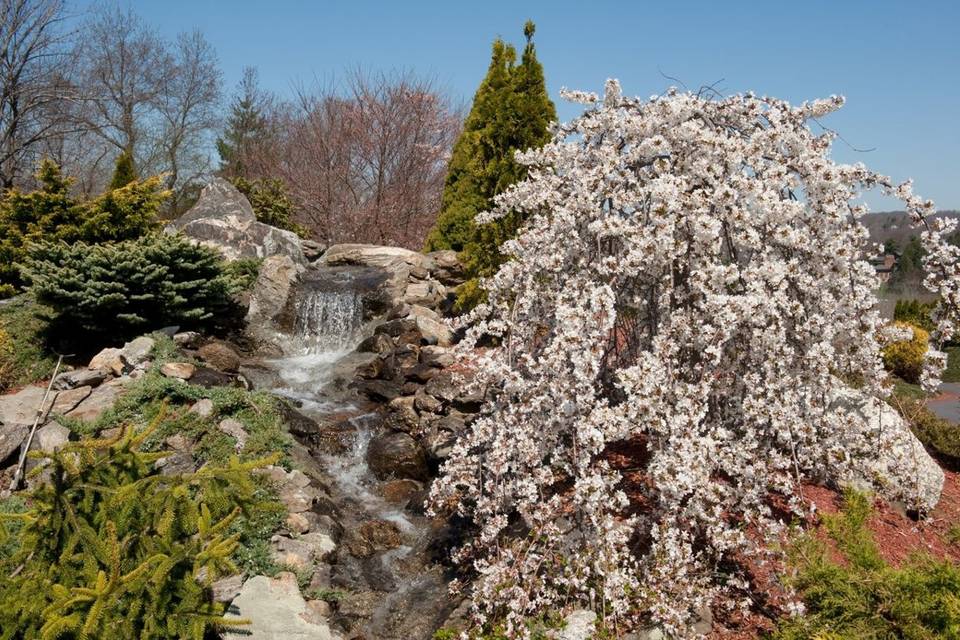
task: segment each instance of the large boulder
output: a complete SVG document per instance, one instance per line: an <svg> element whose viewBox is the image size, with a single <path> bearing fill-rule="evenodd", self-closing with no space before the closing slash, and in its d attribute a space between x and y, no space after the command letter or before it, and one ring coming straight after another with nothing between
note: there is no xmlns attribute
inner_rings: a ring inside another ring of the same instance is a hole
<svg viewBox="0 0 960 640"><path fill-rule="evenodd" d="M412 270L423 270L427 259L423 254L403 248L374 245L348 244L332 245L317 263L332 267L345 266L370 268L384 275L384 280L379 286L381 308L385 311L401 302L405 296Z"/></svg>
<svg viewBox="0 0 960 640"><path fill-rule="evenodd" d="M860 430L865 424L874 437L870 451L853 457L852 464L842 466L837 472L841 484L863 490L876 488L886 497L927 513L939 502L944 482L944 473L912 432L907 424L891 406L879 399L867 396L837 380L831 406L846 416L850 428Z"/></svg>
<svg viewBox="0 0 960 640"><path fill-rule="evenodd" d="M379 479L394 478L406 478L424 481L429 477L425 453L418 443L408 434L400 432L390 432L379 435L371 440L367 454L367 461L370 468Z"/></svg>
<svg viewBox="0 0 960 640"><path fill-rule="evenodd" d="M41 403L45 394L45 389L38 386L28 386L16 393L0 397L0 424L8 425L21 424L32 425L41 409ZM49 397L46 404L49 405Z"/></svg>
<svg viewBox="0 0 960 640"><path fill-rule="evenodd" d="M94 389L76 407L65 413L69 417L88 422L94 421L114 405L116 401L125 391L125 386L132 379L128 377L121 377L100 385Z"/></svg>
<svg viewBox="0 0 960 640"><path fill-rule="evenodd" d="M441 283L448 286L455 286L463 283L466 279L464 268L458 257L458 252L451 250L440 250L426 254L428 258L432 261L431 275Z"/></svg>
<svg viewBox="0 0 960 640"><path fill-rule="evenodd" d="M401 263L411 267L418 267L427 271L431 261L424 255L418 252L398 247L357 244L340 244L329 247L322 258L324 263L331 266L344 265L367 266L385 268L394 268Z"/></svg>
<svg viewBox="0 0 960 640"><path fill-rule="evenodd" d="M303 265L293 260L287 255L275 255L265 259L261 266L257 279L251 291L246 323L249 330L266 337L274 327L275 321L286 308L294 284L304 269Z"/></svg>
<svg viewBox="0 0 960 640"><path fill-rule="evenodd" d="M294 573L284 572L272 579L265 576L255 576L244 583L238 596L233 600L228 617L250 620L250 624L238 627L236 631L224 633L223 637L228 640L329 640L335 638L324 618L313 612L301 594Z"/></svg>
<svg viewBox="0 0 960 640"><path fill-rule="evenodd" d="M197 203L182 216L164 228L167 233L181 232L200 243L217 249L228 261L243 258L264 258L274 255L285 255L298 264L305 264L306 260L302 252L299 238L293 232L279 229L257 221L249 201L226 179L217 178L205 186Z"/></svg>

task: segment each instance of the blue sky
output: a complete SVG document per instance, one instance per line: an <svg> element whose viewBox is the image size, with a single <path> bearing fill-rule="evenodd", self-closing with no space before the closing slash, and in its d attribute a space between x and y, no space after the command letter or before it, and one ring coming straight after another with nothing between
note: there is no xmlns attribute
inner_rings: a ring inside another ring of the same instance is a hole
<svg viewBox="0 0 960 640"><path fill-rule="evenodd" d="M859 153L838 140L834 156L842 162L859 161L898 180L913 176L917 192L936 201L940 209L960 208L960 2L816 1L789 2L569 2L565 0L546 2L398 2L313 2L286 0L142 0L131 3L135 10L166 35L199 27L218 50L229 91L234 87L244 66L257 66L264 86L285 95L295 83L330 77L358 65L371 70L409 69L434 77L456 97L468 102L488 66L490 41L497 36L521 44L523 22L530 17L537 23L536 43L550 89L564 121L576 115L577 107L558 100L560 87L600 91L607 76L620 78L626 94L648 96L676 83L661 74L676 77L692 88L724 79L718 86L728 93L750 90L798 102L835 93L847 96L847 106L825 122L839 131L852 147L876 150ZM866 200L878 211L891 203L876 195ZM81 10L88 2L82 0L73 6Z"/></svg>

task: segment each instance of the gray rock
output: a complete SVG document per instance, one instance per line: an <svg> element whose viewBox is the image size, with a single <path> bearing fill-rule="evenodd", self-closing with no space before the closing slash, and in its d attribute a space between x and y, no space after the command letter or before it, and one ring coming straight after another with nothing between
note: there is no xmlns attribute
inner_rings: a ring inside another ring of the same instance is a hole
<svg viewBox="0 0 960 640"><path fill-rule="evenodd" d="M2 423L0 426L0 464L6 462L15 452L19 451L29 434L30 426L25 424L20 424Z"/></svg>
<svg viewBox="0 0 960 640"><path fill-rule="evenodd" d="M451 402L459 396L462 390L462 383L459 383L455 380L454 375L448 372L444 372L432 378L425 386L426 393L442 401Z"/></svg>
<svg viewBox="0 0 960 640"><path fill-rule="evenodd" d="M257 221L249 202L232 184L221 178L217 178L205 186L196 205L164 229L166 233L180 232L201 244L215 248L228 260L243 258L264 258L274 255L286 255L299 265L306 262L298 238L295 233L270 226Z"/></svg>
<svg viewBox="0 0 960 640"><path fill-rule="evenodd" d="M121 350L121 357L129 368L137 368L148 360L155 345L155 340L147 336L141 336L125 344Z"/></svg>
<svg viewBox="0 0 960 640"><path fill-rule="evenodd" d="M67 416L88 422L94 421L104 412L113 406L116 401L125 391L124 387L131 379L127 377L122 377L110 381L97 387L78 405L73 409L65 413Z"/></svg>
<svg viewBox="0 0 960 640"><path fill-rule="evenodd" d="M417 391L415 398L415 408L420 411L430 413L439 413L442 409L443 405L439 400L428 393L423 388Z"/></svg>
<svg viewBox="0 0 960 640"><path fill-rule="evenodd" d="M245 429L243 424L232 418L224 418L218 425L218 429L222 432L234 438L236 441L235 447L237 452L242 451L246 443L249 436Z"/></svg>
<svg viewBox="0 0 960 640"><path fill-rule="evenodd" d="M315 496L315 492L306 488L297 487L292 485L283 485L280 490L278 496L280 500L284 505L289 513L301 513L310 509L314 502Z"/></svg>
<svg viewBox="0 0 960 640"><path fill-rule="evenodd" d="M397 383L385 380L361 380L352 385L362 393L372 400L377 401L389 401L397 397L401 394L401 389Z"/></svg>
<svg viewBox="0 0 960 640"><path fill-rule="evenodd" d="M184 451L175 451L166 457L158 460L154 465L161 470L161 474L167 476L174 476L192 473L196 470L196 464L189 450Z"/></svg>
<svg viewBox="0 0 960 640"><path fill-rule="evenodd" d="M31 449L39 451L54 452L59 451L69 440L70 430L56 422L52 421L39 428L35 434Z"/></svg>
<svg viewBox="0 0 960 640"><path fill-rule="evenodd" d="M318 259L323 255L327 248L325 244L317 241L301 239L300 243L303 254L308 261L312 262Z"/></svg>
<svg viewBox="0 0 960 640"><path fill-rule="evenodd" d="M214 601L224 603L229 603L240 594L243 583L243 575L233 575L218 580L212 583L211 588Z"/></svg>
<svg viewBox="0 0 960 640"><path fill-rule="evenodd" d="M272 542L274 549L273 558L279 565L286 565L300 569L308 568L316 562L321 562L330 556L336 549L336 545L332 538L325 533L314 532L305 534L295 538L291 538L283 536L274 536Z"/></svg>
<svg viewBox="0 0 960 640"><path fill-rule="evenodd" d="M448 347L453 344L454 336L453 332L447 324L442 321L437 320L421 315L415 317L417 327L427 345L437 345L443 347Z"/></svg>
<svg viewBox="0 0 960 640"><path fill-rule="evenodd" d="M261 339L269 337L275 327L275 321L287 305L294 284L305 267L285 254L267 257L262 264L256 281L250 293L250 300L246 319L247 329Z"/></svg>
<svg viewBox="0 0 960 640"><path fill-rule="evenodd" d="M426 457L422 448L411 436L401 432L391 432L375 436L370 442L367 454L367 460L371 470L379 479L394 478L407 478L424 481L428 479L429 473L426 463Z"/></svg>
<svg viewBox="0 0 960 640"><path fill-rule="evenodd" d="M455 286L463 283L466 279L464 270L456 251L450 250L440 250L426 254L432 264L431 275L441 283L447 286Z"/></svg>
<svg viewBox="0 0 960 640"><path fill-rule="evenodd" d="M45 393L45 389L38 386L28 386L16 393L0 397L0 423L8 425L19 424L33 425Z"/></svg>
<svg viewBox="0 0 960 640"><path fill-rule="evenodd" d="M419 267L429 270L430 262L426 256L418 252L398 247L357 244L338 244L328 248L323 257L323 262L329 266L342 265L353 265L377 267L390 269L401 263L415 267Z"/></svg>
<svg viewBox="0 0 960 640"><path fill-rule="evenodd" d="M310 519L302 513L289 513L285 520L284 526L290 533L301 535L307 533L311 527Z"/></svg>
<svg viewBox="0 0 960 640"><path fill-rule="evenodd" d="M388 407L390 414L389 424L397 430L407 432L413 432L419 427L419 416L415 409L415 396L404 396L395 398L388 403Z"/></svg>
<svg viewBox="0 0 960 640"><path fill-rule="evenodd" d="M408 285L405 291L403 301L408 304L415 305L436 306L446 298L446 288L438 282L430 280L425 280L418 282L413 282Z"/></svg>
<svg viewBox="0 0 960 640"><path fill-rule="evenodd" d="M71 389L65 391L57 392L54 398L53 404L50 410L50 414L55 415L64 415L75 408L92 393L92 387L86 386L82 386Z"/></svg>
<svg viewBox="0 0 960 640"><path fill-rule="evenodd" d="M557 636L557 640L589 640L594 637L596 630L595 625L597 616L594 611L580 609L572 612L564 618L564 625Z"/></svg>
<svg viewBox="0 0 960 640"><path fill-rule="evenodd" d="M236 631L228 631L223 634L224 640L331 640L335 638L327 623L308 608L306 602L300 592L295 574L284 572L272 579L265 576L252 577L244 583L239 595L234 599L227 618L250 619L251 624L238 627Z"/></svg>
<svg viewBox="0 0 960 640"><path fill-rule="evenodd" d="M393 350L394 346L392 341L389 336L384 333L376 333L373 335L363 340L357 347L357 351L363 353L374 353L381 354L388 353Z"/></svg>
<svg viewBox="0 0 960 640"><path fill-rule="evenodd" d="M214 406L212 400L206 398L202 398L196 402L190 407L189 412L197 414L202 418L208 417L213 414Z"/></svg>
<svg viewBox="0 0 960 640"><path fill-rule="evenodd" d="M197 332L189 331L175 334L173 337L173 341L178 347L188 349L195 349L200 346L203 337Z"/></svg>
<svg viewBox="0 0 960 640"><path fill-rule="evenodd" d="M65 372L58 375L53 383L53 390L66 390L83 386L95 387L105 381L109 375L106 371L98 369L80 369L78 370Z"/></svg>
<svg viewBox="0 0 960 640"><path fill-rule="evenodd" d="M421 348L421 352L420 361L424 364L435 367L442 368L451 366L455 363L456 359L451 350L446 347L428 345Z"/></svg>
<svg viewBox="0 0 960 640"><path fill-rule="evenodd" d="M88 366L89 369L108 371L118 376L123 374L126 368L126 364L122 357L122 349L118 348L105 348L92 358Z"/></svg>

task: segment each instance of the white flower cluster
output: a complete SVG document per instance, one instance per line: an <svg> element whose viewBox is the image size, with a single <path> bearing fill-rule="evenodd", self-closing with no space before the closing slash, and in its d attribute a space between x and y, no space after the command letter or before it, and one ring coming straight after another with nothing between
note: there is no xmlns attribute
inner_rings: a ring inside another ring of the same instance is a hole
<svg viewBox="0 0 960 640"><path fill-rule="evenodd" d="M833 134L814 134L806 123L843 105L838 97L794 107L777 99L744 95L721 99L674 91L647 101L623 98L617 81L609 81L603 101L581 92L572 96L593 105L543 148L517 155L529 168L528 178L503 194L485 220L519 210L531 216L520 236L504 246L514 258L486 283L490 301L468 316L464 355L492 335L500 345L481 353L475 384L490 394L485 414L459 440L431 494L434 513L456 511L476 522L480 532L456 556L478 572L473 594L477 624L504 617L509 637L525 637L524 620L535 613L577 605L592 607L612 626L622 630L648 618L681 636L698 611L714 603L741 604L745 581L730 559L763 552L762 538L779 534L783 515L771 506L772 496L800 512L799 483L803 478L836 479L853 460L873 454L870 429L831 399L838 377L863 381L865 394L881 397L884 378L879 352L882 323L875 308L876 273L864 258L869 236L859 219L867 209L852 205L864 188L879 187L903 200L915 223L923 225L929 287L946 303L937 314L940 336L951 336L960 298L959 250L942 241L949 229L930 220L932 205L863 166L836 164L828 157ZM943 360L936 357L925 377L935 380Z"/></svg>

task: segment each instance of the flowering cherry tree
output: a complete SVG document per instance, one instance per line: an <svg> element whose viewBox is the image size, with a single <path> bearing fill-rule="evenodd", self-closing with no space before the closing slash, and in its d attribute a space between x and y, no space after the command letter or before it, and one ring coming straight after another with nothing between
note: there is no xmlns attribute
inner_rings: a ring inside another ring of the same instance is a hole
<svg viewBox="0 0 960 640"><path fill-rule="evenodd" d="M950 338L960 299L958 249L944 242L952 221L932 217L933 204L861 165L838 165L828 157L834 134L813 132L808 123L842 106L839 96L793 106L781 100L744 95L721 99L674 91L646 100L623 98L617 81L608 81L604 98L571 92L564 96L592 106L581 117L557 129L551 144L518 155L530 176L500 196L487 221L519 209L531 216L520 236L504 247L513 258L485 283L490 300L467 317L463 353L479 359L473 384L489 393L485 414L461 437L432 492L433 513L456 511L478 524L478 534L455 555L478 572L473 595L477 623L504 618L511 638L525 635L523 621L536 613L575 605L593 607L610 625L622 630L648 618L681 636L700 609L711 604L734 605L747 584L730 559L761 552L763 539L779 532L783 517L772 509L772 496L799 513L802 479L834 480L876 452L876 431L833 399L840 380L854 381L866 397L885 397L879 349L887 333L875 309L878 279L866 259L869 236L859 221L867 209L855 205L862 190L876 187L900 199L923 233L928 287L942 298L936 338ZM932 349L923 383L933 386L944 364L941 352ZM499 346L477 356L474 347L491 335ZM627 451L632 468L614 462L614 451ZM909 483L901 483L899 497L910 500Z"/></svg>

